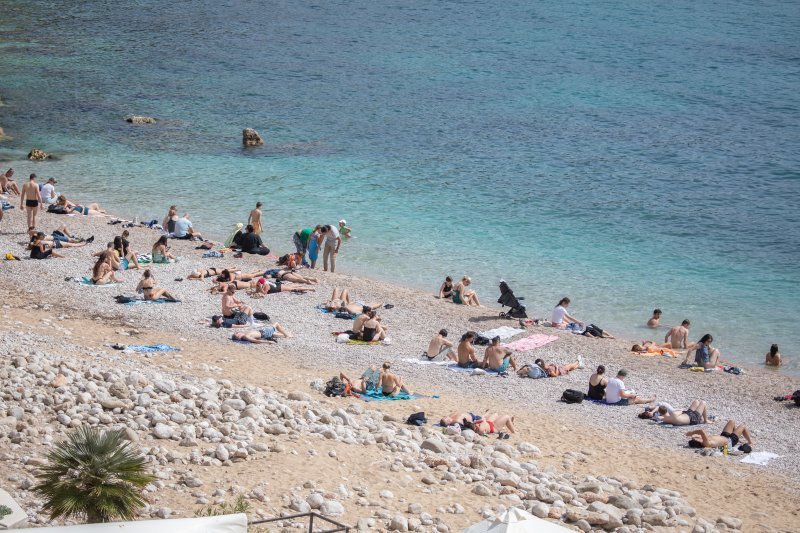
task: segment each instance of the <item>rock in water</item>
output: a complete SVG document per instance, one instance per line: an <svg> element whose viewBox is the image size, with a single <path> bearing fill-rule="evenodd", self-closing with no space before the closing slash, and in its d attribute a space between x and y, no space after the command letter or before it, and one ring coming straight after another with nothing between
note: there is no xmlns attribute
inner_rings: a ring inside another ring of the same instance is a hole
<svg viewBox="0 0 800 533"><path fill-rule="evenodd" d="M27 156L29 160L36 161L42 161L51 157L42 150L37 148L33 148Z"/></svg>
<svg viewBox="0 0 800 533"><path fill-rule="evenodd" d="M243 145L247 147L248 146L255 146L264 144L262 139L257 131L251 128L245 128L243 131Z"/></svg>
<svg viewBox="0 0 800 533"><path fill-rule="evenodd" d="M147 116L128 116L125 120L130 123L137 124L153 124L157 122L155 118Z"/></svg>

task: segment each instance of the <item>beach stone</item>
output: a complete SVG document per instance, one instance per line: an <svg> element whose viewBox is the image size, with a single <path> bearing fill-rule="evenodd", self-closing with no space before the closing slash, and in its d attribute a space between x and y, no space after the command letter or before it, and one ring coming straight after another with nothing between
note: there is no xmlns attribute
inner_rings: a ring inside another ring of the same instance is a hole
<svg viewBox="0 0 800 533"><path fill-rule="evenodd" d="M37 148L32 148L28 155L28 159L34 161L43 161L51 157L46 153L42 150Z"/></svg>
<svg viewBox="0 0 800 533"><path fill-rule="evenodd" d="M128 123L137 124L154 124L158 121L155 118L147 116L137 116L129 116L125 119Z"/></svg>
<svg viewBox="0 0 800 533"><path fill-rule="evenodd" d="M391 491L387 490L381 490L379 494L380 497L386 499L393 499L394 495Z"/></svg>
<svg viewBox="0 0 800 533"><path fill-rule="evenodd" d="M309 402L312 401L311 396L305 393L297 391L293 391L288 394L288 399L294 401L305 401Z"/></svg>
<svg viewBox="0 0 800 533"><path fill-rule="evenodd" d="M224 462L230 459L230 454L227 448L223 444L219 444L215 451L215 455L217 459Z"/></svg>
<svg viewBox="0 0 800 533"><path fill-rule="evenodd" d="M156 438L161 439L170 439L174 432L173 428L167 425L161 423L157 423L152 432Z"/></svg>
<svg viewBox="0 0 800 533"><path fill-rule="evenodd" d="M58 388L63 386L66 384L67 378L63 374L59 373L50 383L50 386L54 388Z"/></svg>
<svg viewBox="0 0 800 533"><path fill-rule="evenodd" d="M727 528L731 529L740 530L743 524L742 520L731 516L724 516L717 519L717 524L724 524Z"/></svg>
<svg viewBox="0 0 800 533"><path fill-rule="evenodd" d="M290 509L291 509L300 513L307 513L311 511L311 507L306 501L296 498L291 501L289 505Z"/></svg>
<svg viewBox="0 0 800 533"><path fill-rule="evenodd" d="M643 507L638 502L629 496L625 495L613 495L608 498L608 503L613 506L618 508L627 510L634 509L640 509Z"/></svg>
<svg viewBox="0 0 800 533"><path fill-rule="evenodd" d="M420 447L423 449L432 451L439 454L444 453L448 450L443 442L431 439L426 439L421 443Z"/></svg>
<svg viewBox="0 0 800 533"><path fill-rule="evenodd" d="M129 427L125 427L122 431L122 439L132 442L138 442L139 438L139 434Z"/></svg>
<svg viewBox="0 0 800 533"><path fill-rule="evenodd" d="M547 518L549 511L549 507L545 504L541 502L534 502L530 507L529 512L535 516L539 518Z"/></svg>
<svg viewBox="0 0 800 533"><path fill-rule="evenodd" d="M587 533L592 529L591 525L585 519L581 519L574 523L575 527L584 532Z"/></svg>
<svg viewBox="0 0 800 533"><path fill-rule="evenodd" d="M339 502L335 500L325 500L321 506L320 511L323 515L332 516L340 516L345 514L345 509L343 505Z"/></svg>
<svg viewBox="0 0 800 533"><path fill-rule="evenodd" d="M243 139L242 141L244 146L246 147L259 145L263 145L264 143L261 137L258 132L254 129L250 128L244 128L242 135Z"/></svg>
<svg viewBox="0 0 800 533"><path fill-rule="evenodd" d="M105 409L111 410L119 408L120 409L126 409L127 405L123 400L107 398L103 398L99 400L100 405Z"/></svg>
<svg viewBox="0 0 800 533"><path fill-rule="evenodd" d="M166 519L167 518L172 515L172 511L171 509L167 507L163 507L158 509L155 514L158 518Z"/></svg>
<svg viewBox="0 0 800 533"><path fill-rule="evenodd" d="M130 393L128 387L124 382L120 381L115 381L108 389L109 394L114 397L121 399L127 399Z"/></svg>
<svg viewBox="0 0 800 533"><path fill-rule="evenodd" d="M527 454L532 454L537 455L542 453L539 448L532 444L527 442L522 442L517 445L517 449L522 453Z"/></svg>
<svg viewBox="0 0 800 533"><path fill-rule="evenodd" d="M392 519L389 526L389 530L394 531L409 531L408 525L408 521L404 516L400 515L395 515Z"/></svg>
<svg viewBox="0 0 800 533"><path fill-rule="evenodd" d="M183 484L190 488L194 488L199 487L203 485L203 481L197 477L193 476L185 476L183 479Z"/></svg>
<svg viewBox="0 0 800 533"><path fill-rule="evenodd" d="M483 483L478 483L472 488L472 493L481 496L486 497L490 497L494 495L493 491Z"/></svg>
<svg viewBox="0 0 800 533"><path fill-rule="evenodd" d="M326 502L322 494L317 493L313 493L306 498L306 502L309 504L312 509L318 509Z"/></svg>

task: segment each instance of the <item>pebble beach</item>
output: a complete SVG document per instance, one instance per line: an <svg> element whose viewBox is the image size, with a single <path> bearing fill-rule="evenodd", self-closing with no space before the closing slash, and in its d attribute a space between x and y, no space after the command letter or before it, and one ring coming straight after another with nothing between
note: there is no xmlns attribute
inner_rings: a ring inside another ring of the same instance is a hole
<svg viewBox="0 0 800 533"><path fill-rule="evenodd" d="M313 508L364 530L455 531L512 505L580 530L790 531L800 519L800 465L796 453L798 409L771 399L800 388L800 380L771 369L744 367L744 374L694 373L678 368L679 359L630 356L630 345L643 339L593 339L532 325L513 339L541 333L559 336L555 342L515 356L520 365L539 358L565 365L581 356L586 367L563 377L538 380L469 375L415 361L437 330L446 328L455 342L465 330L483 331L516 323L498 317L499 307L487 301L482 309L458 306L418 291L341 272L303 271L320 279L315 293L282 293L252 300L240 290L238 296L295 335L274 345L243 345L230 342L230 330L209 329L202 321L219 312L221 296L209 293L210 282L185 279L195 268L234 267L246 271L270 268L272 263L259 256L204 258L194 242L170 241L179 263L152 265L156 281L182 301L175 304L119 305L113 296L134 293L141 272L123 271L121 285L95 288L64 279L90 276L92 254L123 230L105 218L40 214L38 228L48 233L64 222L73 234L96 239L87 247L60 250L66 258L0 262L3 304L0 331L4 363L0 407L0 456L8 473L1 485L27 506L31 524L47 523L30 489L32 474L48 447L78 423L107 428L123 427L149 457L159 480L149 489L147 514L155 517L191 516L199 507L243 494L252 504L254 516L273 517ZM624 366L632 388L681 408L697 398L706 400L715 419L705 429L717 434L729 418L748 425L755 439L754 449L779 455L763 467L741 463L742 456L702 455L686 447L685 428L664 427L637 419L638 407L617 408L587 402L572 406L558 401L564 388L585 390L592 371L600 363L612 373ZM393 304L379 313L389 330L391 345L337 345L332 332L348 329L349 323L317 310L335 287L346 287L355 300ZM357 399L328 399L320 393L320 385L342 370L352 376L386 361L421 398L408 401L365 402ZM507 441L402 424L408 414L424 410L431 422L455 409L514 414L518 432ZM13 208L0 224L0 251L27 258L24 214ZM108 347L112 344L171 344L181 351L150 354L120 352ZM132 249L148 253L159 232L137 226L130 229ZM263 235L277 255L291 251L291 236ZM656 330L651 340L662 340L665 331Z"/></svg>

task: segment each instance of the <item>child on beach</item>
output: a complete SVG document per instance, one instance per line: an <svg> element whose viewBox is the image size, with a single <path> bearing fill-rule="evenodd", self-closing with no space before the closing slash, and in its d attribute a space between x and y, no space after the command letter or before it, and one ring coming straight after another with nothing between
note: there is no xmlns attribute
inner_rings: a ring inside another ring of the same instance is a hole
<svg viewBox="0 0 800 533"><path fill-rule="evenodd" d="M445 280L440 287L439 292L438 299L451 299L453 296L453 281L450 276L446 276Z"/></svg>
<svg viewBox="0 0 800 533"><path fill-rule="evenodd" d="M347 223L345 219L340 219L338 225L339 223L339 232L342 238L347 239L351 238L352 234L352 229L346 225Z"/></svg>

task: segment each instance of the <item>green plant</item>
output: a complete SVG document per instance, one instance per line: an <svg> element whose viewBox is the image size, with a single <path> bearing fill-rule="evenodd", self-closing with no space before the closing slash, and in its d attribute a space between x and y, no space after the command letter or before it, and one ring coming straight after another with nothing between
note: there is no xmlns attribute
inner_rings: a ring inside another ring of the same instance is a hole
<svg viewBox="0 0 800 533"><path fill-rule="evenodd" d="M12 510L8 507L4 505L0 505L0 519L1 519L8 515L12 514Z"/></svg>
<svg viewBox="0 0 800 533"><path fill-rule="evenodd" d="M244 496L240 494L232 505L225 502L218 505L211 505L199 509L194 513L195 517L206 517L242 513L247 513L251 507L244 497Z"/></svg>
<svg viewBox="0 0 800 533"><path fill-rule="evenodd" d="M51 520L61 517L83 519L90 523L106 522L116 519L132 519L145 502L141 494L142 488L155 478L146 471L145 458L122 438L122 431L112 431L102 432L85 425L79 427L68 436L67 440L59 443L47 456L49 463L43 467L37 477L39 482L32 490L45 499L44 510L49 512Z"/></svg>

